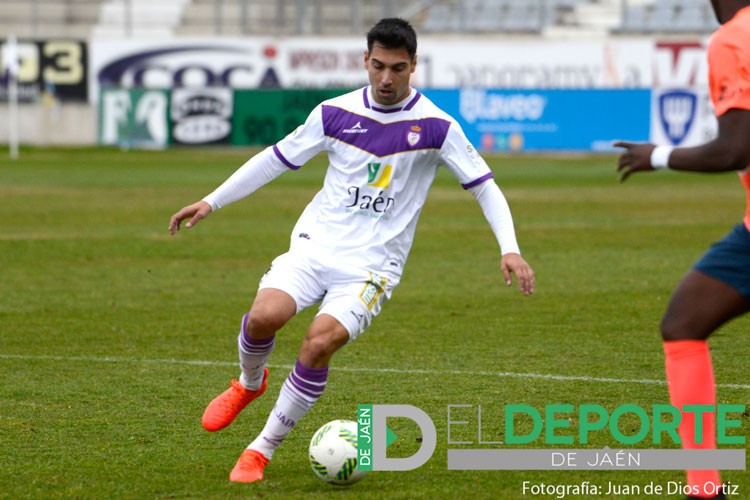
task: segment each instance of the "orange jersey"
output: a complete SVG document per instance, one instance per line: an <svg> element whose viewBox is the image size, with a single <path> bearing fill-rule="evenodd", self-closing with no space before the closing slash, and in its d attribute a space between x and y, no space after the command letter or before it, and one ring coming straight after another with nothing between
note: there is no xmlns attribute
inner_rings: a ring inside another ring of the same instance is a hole
<svg viewBox="0 0 750 500"><path fill-rule="evenodd" d="M712 35L708 48L709 82L711 100L717 117L722 115L730 109L737 109L750 110L750 7L744 7L732 19L724 24ZM750 231L750 168L740 172L740 177L747 194L747 205L744 222Z"/></svg>

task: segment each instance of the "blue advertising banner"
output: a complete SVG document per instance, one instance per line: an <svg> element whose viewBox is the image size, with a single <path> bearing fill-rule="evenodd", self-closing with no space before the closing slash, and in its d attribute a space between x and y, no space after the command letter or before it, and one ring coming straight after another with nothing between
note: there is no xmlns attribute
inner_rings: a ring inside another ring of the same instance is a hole
<svg viewBox="0 0 750 500"><path fill-rule="evenodd" d="M425 90L424 94L458 121L470 141L481 151L513 152L526 151L579 151L600 152L613 151L611 144L614 140L648 141L650 136L651 110L651 89L587 89L533 90L477 89Z"/></svg>

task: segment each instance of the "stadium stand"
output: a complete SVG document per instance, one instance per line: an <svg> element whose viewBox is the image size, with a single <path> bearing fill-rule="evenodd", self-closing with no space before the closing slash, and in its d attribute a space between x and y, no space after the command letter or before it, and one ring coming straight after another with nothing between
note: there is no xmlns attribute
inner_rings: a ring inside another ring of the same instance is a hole
<svg viewBox="0 0 750 500"><path fill-rule="evenodd" d="M705 0L655 0L645 1L629 0L624 8L620 24L612 32L629 34L638 33L707 33L716 29L718 25L709 2Z"/></svg>
<svg viewBox="0 0 750 500"><path fill-rule="evenodd" d="M381 17L394 15L410 19L420 31L431 33L461 32L480 33L539 33L548 25L577 25L575 11L579 4L609 2L602 0L414 0L367 2L360 0L251 0L245 2L238 0L194 0L186 9L183 23L176 31L181 34L279 34L283 35L306 34L347 34L360 33Z"/></svg>
<svg viewBox="0 0 750 500"><path fill-rule="evenodd" d="M377 0L108 0L3 0L0 4L0 32L15 34L20 37L71 37L75 38L136 36L211 35L241 36L246 35L280 36L299 35L342 35L359 34L381 17L394 15L410 19L421 33L529 34L553 37L618 34L681 33L709 33L718 26L707 0Z"/></svg>
<svg viewBox="0 0 750 500"><path fill-rule="evenodd" d="M94 36L129 36L152 37L171 36L182 21L183 13L190 0L129 0L106 0L102 3L98 22L93 31Z"/></svg>
<svg viewBox="0 0 750 500"><path fill-rule="evenodd" d="M426 19L421 25L422 30L430 32L447 32L455 31L485 33L522 32L539 33L548 25L558 25L575 24L575 10L577 5L589 0L500 0L493 2L478 0L464 0L457 2L434 3L426 12Z"/></svg>
<svg viewBox="0 0 750 500"><path fill-rule="evenodd" d="M175 30L180 35L207 34L238 35L336 35L362 33L372 24L382 17L397 15L410 18L436 2L429 0L402 0L398 2L387 0L374 1L352 0L236 0L193 0L186 9L182 25Z"/></svg>
<svg viewBox="0 0 750 500"><path fill-rule="evenodd" d="M92 27L98 22L101 0L1 0L0 5L0 33L7 34L14 34L19 37L23 38L46 37L66 37L84 39L90 35Z"/></svg>

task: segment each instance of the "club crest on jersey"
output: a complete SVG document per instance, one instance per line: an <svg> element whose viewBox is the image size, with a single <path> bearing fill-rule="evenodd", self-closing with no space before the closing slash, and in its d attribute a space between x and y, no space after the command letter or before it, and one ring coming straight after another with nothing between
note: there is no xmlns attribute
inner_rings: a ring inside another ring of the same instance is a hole
<svg viewBox="0 0 750 500"><path fill-rule="evenodd" d="M384 189L388 189L392 175L392 165L388 164L384 166L383 170L380 172L381 163L373 163L367 163L368 173L368 186ZM378 176L379 171L380 175Z"/></svg>
<svg viewBox="0 0 750 500"><path fill-rule="evenodd" d="M407 141L410 146L414 146L420 141L422 128L416 125L412 125L407 135Z"/></svg>

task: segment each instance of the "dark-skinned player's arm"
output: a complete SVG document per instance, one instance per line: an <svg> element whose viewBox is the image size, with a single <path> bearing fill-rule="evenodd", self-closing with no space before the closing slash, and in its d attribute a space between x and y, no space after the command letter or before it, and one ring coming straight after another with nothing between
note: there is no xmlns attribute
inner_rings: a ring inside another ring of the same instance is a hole
<svg viewBox="0 0 750 500"><path fill-rule="evenodd" d="M619 157L617 170L620 174L620 180L624 181L634 172L650 171L661 168L695 172L723 172L746 169L750 163L750 110L738 109L730 109L718 118L718 134L716 138L698 146L674 148L646 143L616 142L613 146L627 149Z"/></svg>

